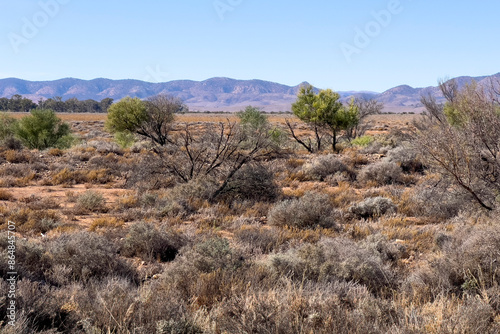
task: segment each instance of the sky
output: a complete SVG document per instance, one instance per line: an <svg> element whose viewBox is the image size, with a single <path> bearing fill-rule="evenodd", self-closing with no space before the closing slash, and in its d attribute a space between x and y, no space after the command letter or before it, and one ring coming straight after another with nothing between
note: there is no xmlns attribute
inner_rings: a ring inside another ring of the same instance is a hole
<svg viewBox="0 0 500 334"><path fill-rule="evenodd" d="M69 77L84 79L104 78L117 79L135 79L157 82L185 79L202 80L214 77L267 80L293 86L306 81L320 88L330 88L338 91L361 90L380 92L401 84L417 87L435 86L439 79L465 75L474 76L490 75L500 72L500 26L497 22L500 4L497 0L472 1L388 0L353 0L349 1L321 0L311 1L271 0L134 0L0 0L0 78L14 77L32 81L51 80Z"/></svg>

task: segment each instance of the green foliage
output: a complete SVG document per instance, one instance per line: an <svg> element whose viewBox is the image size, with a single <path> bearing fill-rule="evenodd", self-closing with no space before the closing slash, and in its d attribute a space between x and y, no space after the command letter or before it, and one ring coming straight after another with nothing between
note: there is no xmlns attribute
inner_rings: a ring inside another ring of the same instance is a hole
<svg viewBox="0 0 500 334"><path fill-rule="evenodd" d="M164 146L172 142L169 135L171 128L171 124L174 119L174 114L179 112L186 111L187 107L183 104L181 100L169 95L157 95L149 98L145 101L135 98L126 97L109 108L108 116L106 127L111 133L124 132L134 133L149 139L160 146Z"/></svg>
<svg viewBox="0 0 500 334"><path fill-rule="evenodd" d="M122 132L117 132L114 134L115 142L123 149L131 147L135 142L135 137L133 133L126 131Z"/></svg>
<svg viewBox="0 0 500 334"><path fill-rule="evenodd" d="M245 110L237 113L238 118L240 119L240 123L242 127L247 129L254 130L262 129L267 127L269 123L266 115L261 111L257 108L251 106L247 106Z"/></svg>
<svg viewBox="0 0 500 334"><path fill-rule="evenodd" d="M286 134L278 128L272 128L269 122L267 115L258 108L249 106L244 110L237 113L237 115L240 120L240 124L241 128L248 139L250 146L256 141L260 141L264 140L270 142L273 146L280 147L286 142Z"/></svg>
<svg viewBox="0 0 500 334"><path fill-rule="evenodd" d="M329 130L333 139L332 146L333 150L336 151L337 138L339 131L347 129L354 126L359 123L359 109L352 99L348 106L344 106L340 101L340 95L330 89L322 90L317 94L314 93L314 88L309 85L300 89L296 102L292 106L293 113L301 120L313 126L318 143L318 150L321 149L319 129L324 128Z"/></svg>
<svg viewBox="0 0 500 334"><path fill-rule="evenodd" d="M358 137L351 141L351 144L355 146L367 147L368 146L372 143L374 142L374 138L371 136L366 135L364 136Z"/></svg>
<svg viewBox="0 0 500 334"><path fill-rule="evenodd" d="M0 141L2 141L6 139L14 136L15 124L16 123L15 119L9 116L5 113L0 113Z"/></svg>
<svg viewBox="0 0 500 334"><path fill-rule="evenodd" d="M23 118L15 124L14 131L16 136L29 148L43 150L51 147L62 148L69 148L74 141L74 137L71 136L70 126L57 117L54 111L47 109L34 109L30 112L31 115Z"/></svg>
<svg viewBox="0 0 500 334"><path fill-rule="evenodd" d="M105 125L108 130L113 133L120 132L135 132L141 125L141 124L147 120L146 104L138 98L127 97L112 105L108 110L108 118Z"/></svg>
<svg viewBox="0 0 500 334"><path fill-rule="evenodd" d="M464 119L464 115L460 113L460 111L449 102L447 102L444 106L443 112L446 117L446 119L450 125L454 126L458 126L462 125L465 121Z"/></svg>

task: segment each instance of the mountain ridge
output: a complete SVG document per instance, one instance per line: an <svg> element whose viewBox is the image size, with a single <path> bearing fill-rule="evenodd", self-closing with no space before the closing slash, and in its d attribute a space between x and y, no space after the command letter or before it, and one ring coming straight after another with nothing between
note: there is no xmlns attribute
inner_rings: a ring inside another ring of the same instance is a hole
<svg viewBox="0 0 500 334"><path fill-rule="evenodd" d="M274 82L256 79L248 80L241 80L224 77L216 77L201 81L189 80L177 80L160 83L154 83L133 79L126 79L116 80L104 78L97 78L89 80L68 77L50 81L29 81L17 78L10 78L0 79L0 97L11 97L16 94L29 98L35 101L60 96L64 100L75 97L81 100L91 99L100 100L108 97L118 100L126 96L145 98L159 94L171 94L182 99L194 111L233 111L240 110L248 105L259 107L266 111L289 111L301 86L309 83L303 82L295 86L289 86ZM341 99L347 101L353 97L373 98L385 104L385 111L402 112L419 112L424 109L419 100L422 95L432 94L439 100L443 99L438 87L434 86L415 88L408 85L399 85L381 93L366 91L340 91ZM477 77L463 76L455 78L460 87L475 80L480 84L486 84L492 78L500 79L500 73L490 76L483 76Z"/></svg>

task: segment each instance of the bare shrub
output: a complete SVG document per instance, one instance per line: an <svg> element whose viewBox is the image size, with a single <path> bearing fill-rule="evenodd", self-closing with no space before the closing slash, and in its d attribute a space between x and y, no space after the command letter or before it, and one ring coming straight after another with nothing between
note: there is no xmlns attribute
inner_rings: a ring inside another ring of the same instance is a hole
<svg viewBox="0 0 500 334"><path fill-rule="evenodd" d="M374 181L379 185L397 184L402 182L402 171L400 167L394 162L381 161L373 164L368 165L362 169L359 175L359 180L362 182Z"/></svg>
<svg viewBox="0 0 500 334"><path fill-rule="evenodd" d="M268 216L268 220L271 225L282 226L288 226L302 228L313 228L317 226L328 228L334 227L335 226L333 206L328 195L311 192L309 192L300 198L286 200L278 203L270 209Z"/></svg>
<svg viewBox="0 0 500 334"><path fill-rule="evenodd" d="M2 146L3 146L9 150L13 150L18 151L22 150L23 146L22 142L16 138L14 137L8 137L1 141Z"/></svg>
<svg viewBox="0 0 500 334"><path fill-rule="evenodd" d="M365 200L357 204L350 207L349 211L358 216L364 218L375 217L379 217L385 214L391 213L395 213L397 210L397 206L393 203L391 199L383 197L372 197Z"/></svg>
<svg viewBox="0 0 500 334"><path fill-rule="evenodd" d="M0 168L0 176L10 176L18 178L24 177L34 172L30 165L26 164L14 164L10 165L2 165Z"/></svg>
<svg viewBox="0 0 500 334"><path fill-rule="evenodd" d="M440 83L441 90L447 100L446 105L438 104L433 96L423 97L422 102L428 110L416 125L417 131L412 135L416 141L416 146L422 154L427 164L446 178L458 186L461 190L469 195L471 200L490 212L498 205L497 197L500 190L500 132L499 95L498 82L493 83L488 87L475 84L469 85L460 90L454 80Z"/></svg>
<svg viewBox="0 0 500 334"><path fill-rule="evenodd" d="M129 231L122 243L120 249L121 254L128 257L137 256L149 261L157 260L162 261L170 261L174 260L179 250L184 244L185 242L182 237L174 233L162 230L158 230L154 225L145 223L136 223L130 227Z"/></svg>
<svg viewBox="0 0 500 334"><path fill-rule="evenodd" d="M0 201L9 201L13 199L14 197L14 195L10 192L4 189L0 189Z"/></svg>

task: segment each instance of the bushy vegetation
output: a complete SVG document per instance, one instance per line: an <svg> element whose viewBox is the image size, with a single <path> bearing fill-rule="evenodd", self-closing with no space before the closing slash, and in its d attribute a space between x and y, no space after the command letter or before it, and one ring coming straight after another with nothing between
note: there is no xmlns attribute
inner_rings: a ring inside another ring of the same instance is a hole
<svg viewBox="0 0 500 334"><path fill-rule="evenodd" d="M331 228L335 227L335 220L334 211L329 196L322 194L310 192L297 199L288 199L276 204L269 212L269 220L270 224L280 226L287 226L301 228L309 228L320 227Z"/></svg>
<svg viewBox="0 0 500 334"><path fill-rule="evenodd" d="M179 114L159 133L167 136L165 145L144 140L129 148L119 148L100 121L72 122L72 126L86 141L77 146L40 151L9 147L7 142L0 143L0 226L5 232L9 221L16 222L17 319L14 327L7 324L7 298L0 299L0 332L5 333L399 333L500 333L500 237L498 208L486 209L448 172L444 172L419 145L412 137L414 127L395 115L390 124L400 132L381 127L360 126L339 131L338 153L331 154L331 138L325 137L321 151L310 153L282 134L287 122L299 122L289 114L276 120L251 107L228 121L215 115L212 122L185 122ZM8 290L8 234L0 235L0 290ZM480 173L470 183L484 204L495 204L494 191ZM460 111L467 99L444 112L454 131L464 131L469 121ZM315 135L309 124L294 123L302 139ZM360 118L366 110L378 111L377 104L358 104ZM484 167L495 173L490 156L484 152ZM359 136L367 129L376 134L373 141Z"/></svg>
<svg viewBox="0 0 500 334"><path fill-rule="evenodd" d="M29 148L43 150L51 147L66 148L70 147L74 139L71 135L70 128L68 124L61 121L51 109L33 109L30 116L27 116L15 123L14 129L15 135Z"/></svg>

